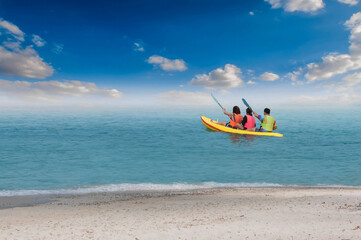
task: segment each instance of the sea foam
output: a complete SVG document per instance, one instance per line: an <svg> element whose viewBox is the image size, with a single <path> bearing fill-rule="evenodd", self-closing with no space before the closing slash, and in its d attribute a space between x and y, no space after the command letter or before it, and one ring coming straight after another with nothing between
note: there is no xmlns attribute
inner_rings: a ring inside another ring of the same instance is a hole
<svg viewBox="0 0 361 240"><path fill-rule="evenodd" d="M67 189L38 190L6 190L0 191L0 196L16 196L39 195L63 195L82 194L108 192L133 192L156 191L181 191L202 189L223 188L227 188L250 187L254 188L271 187L282 187L286 185L267 183L228 183L206 182L202 183L195 184L185 183L157 184L153 183L139 183L135 184L131 183L115 184L92 186Z"/></svg>

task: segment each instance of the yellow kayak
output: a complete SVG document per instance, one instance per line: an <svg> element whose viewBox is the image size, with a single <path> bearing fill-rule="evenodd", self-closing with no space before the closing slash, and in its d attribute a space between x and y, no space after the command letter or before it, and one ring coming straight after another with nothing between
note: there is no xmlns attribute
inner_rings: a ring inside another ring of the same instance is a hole
<svg viewBox="0 0 361 240"><path fill-rule="evenodd" d="M258 135L263 136L268 136L283 137L283 134L271 132L256 132L243 130L230 128L231 127L226 127L222 125L220 125L215 121L211 119L204 117L206 116L201 116L202 123L208 128L212 130L218 131L231 133L238 134Z"/></svg>

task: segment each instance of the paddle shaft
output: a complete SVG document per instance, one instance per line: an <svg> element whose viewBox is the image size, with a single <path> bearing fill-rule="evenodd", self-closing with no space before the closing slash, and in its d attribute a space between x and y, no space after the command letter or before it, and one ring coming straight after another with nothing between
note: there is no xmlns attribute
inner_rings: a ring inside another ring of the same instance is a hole
<svg viewBox="0 0 361 240"><path fill-rule="evenodd" d="M217 104L223 109L225 109L223 107L213 95L212 93L211 95L212 97Z"/></svg>

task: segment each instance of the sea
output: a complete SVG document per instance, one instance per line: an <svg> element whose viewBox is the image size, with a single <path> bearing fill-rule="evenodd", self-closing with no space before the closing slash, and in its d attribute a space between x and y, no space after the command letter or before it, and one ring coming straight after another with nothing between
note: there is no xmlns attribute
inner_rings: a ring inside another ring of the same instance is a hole
<svg viewBox="0 0 361 240"><path fill-rule="evenodd" d="M262 136L236 135L209 130L204 127L200 119L201 114L218 121L227 121L227 117L217 107L206 109L161 109L75 110L0 110L0 196L36 195L41 194L79 194L96 192L184 190L225 187L287 187L291 186L326 187L361 187L361 108L339 109L274 109L270 114L276 118L278 127L276 131L285 134L283 138Z"/></svg>

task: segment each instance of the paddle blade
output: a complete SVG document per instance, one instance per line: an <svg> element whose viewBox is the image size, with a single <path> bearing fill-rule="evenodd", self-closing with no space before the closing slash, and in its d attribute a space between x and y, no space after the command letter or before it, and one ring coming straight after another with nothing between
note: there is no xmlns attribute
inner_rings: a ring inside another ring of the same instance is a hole
<svg viewBox="0 0 361 240"><path fill-rule="evenodd" d="M252 110L252 109L244 98L242 98L242 100L245 105Z"/></svg>

